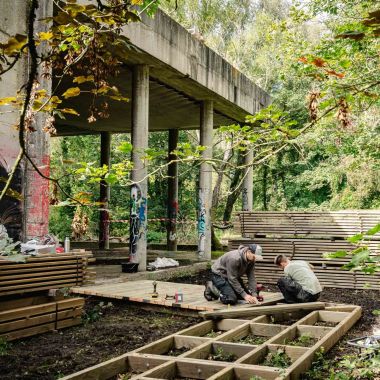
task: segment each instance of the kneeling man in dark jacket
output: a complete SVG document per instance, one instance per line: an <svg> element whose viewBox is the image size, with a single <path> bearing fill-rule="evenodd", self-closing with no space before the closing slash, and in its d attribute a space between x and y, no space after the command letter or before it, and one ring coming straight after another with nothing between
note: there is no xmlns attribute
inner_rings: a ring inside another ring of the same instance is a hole
<svg viewBox="0 0 380 380"><path fill-rule="evenodd" d="M277 255L274 261L275 264L283 269L285 276L278 280L277 284L284 297L286 303L295 303L312 302L318 299L322 289L318 279L307 262L302 260L290 260L284 255Z"/></svg>
<svg viewBox="0 0 380 380"><path fill-rule="evenodd" d="M226 253L217 260L211 267L212 275L212 280L207 283L204 295L206 299L210 301L219 298L222 303L234 305L240 299L253 304L258 303L256 287L257 287L254 271L255 262L259 261L263 261L262 248L256 244L251 244L247 246L241 245L238 249ZM248 278L248 288L246 287L241 278L245 273Z"/></svg>

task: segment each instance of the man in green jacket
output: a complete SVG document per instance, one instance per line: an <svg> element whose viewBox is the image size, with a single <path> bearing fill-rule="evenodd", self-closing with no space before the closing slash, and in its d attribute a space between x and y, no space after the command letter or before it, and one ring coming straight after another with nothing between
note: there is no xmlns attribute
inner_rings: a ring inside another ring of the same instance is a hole
<svg viewBox="0 0 380 380"><path fill-rule="evenodd" d="M319 297L322 289L318 279L307 262L302 260L290 260L284 255L278 255L274 260L275 265L283 269L285 276L280 278L277 283L278 286L284 297L286 303L299 303L316 301Z"/></svg>
<svg viewBox="0 0 380 380"><path fill-rule="evenodd" d="M220 301L224 304L236 304L239 300L243 300L248 303L258 303L256 285L256 281L254 272L255 262L259 261L263 261L262 248L256 244L251 244L247 246L240 245L238 249L226 253L217 260L211 267L212 277L212 281L208 281L204 294L205 298L209 301L220 298ZM248 278L248 287L246 287L241 277L246 274Z"/></svg>

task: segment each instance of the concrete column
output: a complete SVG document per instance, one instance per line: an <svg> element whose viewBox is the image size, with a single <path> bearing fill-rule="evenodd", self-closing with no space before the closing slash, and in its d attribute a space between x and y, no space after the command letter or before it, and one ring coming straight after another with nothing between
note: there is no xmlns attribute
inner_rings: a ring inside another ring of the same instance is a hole
<svg viewBox="0 0 380 380"><path fill-rule="evenodd" d="M12 197L5 197L0 204L0 214L13 213L5 225L11 237L17 240L26 240L34 236L45 235L48 231L49 205L49 182L37 174L30 164L23 160L17 169L11 185L12 190L22 193L23 201ZM13 127L19 123L19 114L10 106L2 106L0 110L0 176L7 177L13 166L19 151L18 131ZM27 17L29 13L30 1L1 0L0 5L0 43L4 43L13 35L27 33ZM25 132L26 149L29 155L43 174L49 175L50 167L49 145L50 135L43 130L46 124L47 114L38 113L33 124L34 132ZM28 77L29 64L28 57L22 56L12 69L1 76L0 97L14 97L19 91L22 96ZM53 16L53 2L40 2L36 11L35 34L47 30L48 25L39 20ZM49 93L51 88L51 79L41 74L49 74L49 70L39 67L38 74L39 90L44 89ZM39 55L45 54L46 44L42 44L37 47ZM7 67L4 63L3 68ZM0 189L3 185L1 182Z"/></svg>
<svg viewBox="0 0 380 380"><path fill-rule="evenodd" d="M110 228L109 221L109 211L110 191L110 187L104 179L100 183L100 194L99 199L102 204L101 209L99 215L99 249L109 249L109 232ZM101 132L101 150L100 165L102 166L106 165L109 170L111 162L111 133L107 132Z"/></svg>
<svg viewBox="0 0 380 380"><path fill-rule="evenodd" d="M212 167L210 163L202 162L200 169L199 188L198 213L198 252L199 258L210 260L211 258L211 216L212 194ZM207 147L202 153L202 158L206 160L212 158L213 128L213 102L209 100L202 102L201 106L200 125L200 145Z"/></svg>
<svg viewBox="0 0 380 380"><path fill-rule="evenodd" d="M147 168L146 164L142 159L144 152L148 147L149 106L149 67L146 65L135 65L133 69L132 96L132 146L133 144L132 156L133 168L131 178L134 183L131 187L130 229L130 261L134 263L139 263L139 271L146 270L147 252L147 240L146 236L147 228Z"/></svg>
<svg viewBox="0 0 380 380"><path fill-rule="evenodd" d="M242 211L252 211L253 207L253 166L247 166L244 173L245 176L243 181L242 190ZM246 165L251 165L253 160L253 150L249 149L245 152L244 163Z"/></svg>
<svg viewBox="0 0 380 380"><path fill-rule="evenodd" d="M167 224L167 247L168 251L177 251L177 228L176 221L177 223L178 203L178 162L174 162L168 165L168 201L167 216L169 220ZM179 131L175 129L171 129L169 132L169 136L168 159L169 162L177 159L177 155L170 153L177 148Z"/></svg>

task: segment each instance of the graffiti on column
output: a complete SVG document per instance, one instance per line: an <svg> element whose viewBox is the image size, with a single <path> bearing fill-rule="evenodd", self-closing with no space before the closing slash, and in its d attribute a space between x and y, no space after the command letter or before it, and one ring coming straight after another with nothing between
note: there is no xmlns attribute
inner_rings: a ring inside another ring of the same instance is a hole
<svg viewBox="0 0 380 380"><path fill-rule="evenodd" d="M142 196L142 192L140 186L136 184L131 185L130 216L130 255L135 256L137 252L137 248L138 242L146 231L147 226L146 219L146 214L147 202L146 198Z"/></svg>
<svg viewBox="0 0 380 380"><path fill-rule="evenodd" d="M198 255L203 256L205 252L205 245L206 223L206 215L205 200L204 202L205 195L203 189L200 189L199 194L199 199L198 208L199 212L198 223Z"/></svg>
<svg viewBox="0 0 380 380"><path fill-rule="evenodd" d="M249 211L248 208L248 189L244 187L242 190L242 210L245 211Z"/></svg>

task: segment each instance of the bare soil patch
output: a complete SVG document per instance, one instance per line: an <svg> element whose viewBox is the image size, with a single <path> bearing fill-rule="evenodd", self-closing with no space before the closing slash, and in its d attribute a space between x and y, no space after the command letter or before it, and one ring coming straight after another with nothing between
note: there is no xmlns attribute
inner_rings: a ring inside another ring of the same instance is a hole
<svg viewBox="0 0 380 380"><path fill-rule="evenodd" d="M37 336L9 343L9 347L4 355L0 356L1 380L8 380L20 379L25 380L52 380L73 373L130 351L199 322L199 319L180 316L162 312L145 311L124 302L114 302L112 307L98 307L100 300L86 300L86 310L91 319L97 321L84 323L83 325Z"/></svg>

